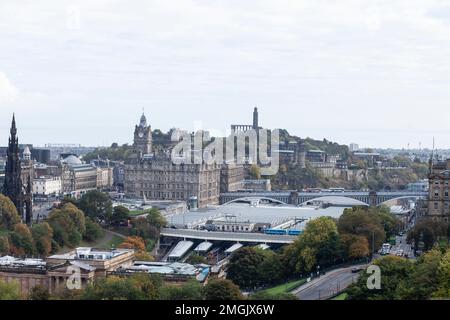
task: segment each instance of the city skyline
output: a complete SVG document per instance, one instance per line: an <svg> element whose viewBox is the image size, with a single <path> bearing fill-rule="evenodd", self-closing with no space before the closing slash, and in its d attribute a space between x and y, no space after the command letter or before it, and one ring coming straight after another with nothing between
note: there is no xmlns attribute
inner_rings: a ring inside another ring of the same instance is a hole
<svg viewBox="0 0 450 320"><path fill-rule="evenodd" d="M166 131L173 127L193 130L196 123L202 122L205 129L213 128L224 133L231 123L247 121L254 105L260 109L262 126L269 128L284 128L296 136L330 140L343 144L357 143L363 147L419 148L431 148L434 136L437 148L450 148L450 129L446 129L450 116L448 84L450 24L450 7L437 0L425 3L400 0L385 4L366 1L351 1L341 4L330 2L279 1L276 6L272 2L176 1L169 4L158 1L137 1L131 6L123 1L79 1L75 7L68 1L20 4L14 1L3 1L0 5L0 34L4 40L1 44L0 91L0 145L6 145L11 116L15 111L21 132L20 141L40 145L48 143L77 143L94 146L107 146L114 142L131 144L132 138L129 134L144 106L151 126ZM424 121L428 111L439 114L429 122Z"/></svg>

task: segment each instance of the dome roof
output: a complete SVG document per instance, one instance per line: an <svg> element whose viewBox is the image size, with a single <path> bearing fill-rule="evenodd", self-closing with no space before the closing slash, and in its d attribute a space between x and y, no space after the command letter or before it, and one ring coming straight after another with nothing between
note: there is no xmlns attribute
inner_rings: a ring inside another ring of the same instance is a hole
<svg viewBox="0 0 450 320"><path fill-rule="evenodd" d="M73 155L69 155L69 156L63 159L63 162L67 163L69 165L78 165L82 164L81 160L77 157Z"/></svg>

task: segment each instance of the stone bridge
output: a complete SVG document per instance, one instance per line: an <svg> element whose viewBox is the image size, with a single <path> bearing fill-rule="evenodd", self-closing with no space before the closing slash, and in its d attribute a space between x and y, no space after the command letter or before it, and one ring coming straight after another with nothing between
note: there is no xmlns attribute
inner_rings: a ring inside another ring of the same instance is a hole
<svg viewBox="0 0 450 320"><path fill-rule="evenodd" d="M259 198L272 199L284 203L294 205L299 205L314 200L320 200L320 198L329 197L351 198L362 202L370 206L378 206L390 200L412 198L423 198L427 196L427 192L419 191L355 191L333 192L329 191L317 192L300 192L296 191L276 192L277 191L269 192L261 191L263 192L240 192L222 193L220 196L220 204L225 204L239 199L250 198Z"/></svg>

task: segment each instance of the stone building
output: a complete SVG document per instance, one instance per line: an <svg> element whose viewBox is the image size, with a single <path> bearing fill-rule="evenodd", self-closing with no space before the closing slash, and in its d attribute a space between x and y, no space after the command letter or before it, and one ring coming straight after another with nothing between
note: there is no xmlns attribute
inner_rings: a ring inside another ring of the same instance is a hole
<svg viewBox="0 0 450 320"><path fill-rule="evenodd" d="M62 191L62 184L60 176L41 176L41 177L33 179L32 188L33 196L36 197L46 198L50 196L57 196L61 195Z"/></svg>
<svg viewBox="0 0 450 320"><path fill-rule="evenodd" d="M430 162L430 172L428 177L429 181L429 187L427 203L427 211L425 216L436 221L443 221L447 222L450 221L450 202L449 193L450 171L450 159L445 160L447 161Z"/></svg>
<svg viewBox="0 0 450 320"><path fill-rule="evenodd" d="M234 192L243 189L244 187L245 170L243 165L231 164L224 164L221 166L220 177L220 193L229 192Z"/></svg>
<svg viewBox="0 0 450 320"><path fill-rule="evenodd" d="M64 254L50 256L46 259L24 259L8 256L0 257L0 281L18 283L21 295L26 298L33 288L38 285L48 289L49 293L54 293L65 288L83 288L94 281L97 278L105 277L110 273L122 268L130 267L133 264L135 256L134 250L130 249L119 249L107 250L81 247Z"/></svg>
<svg viewBox="0 0 450 320"><path fill-rule="evenodd" d="M216 204L219 202L220 184L220 165L214 164L207 164L203 162L200 164L186 163L180 164L174 164L168 152L154 153L152 149L152 144L150 126L147 126L145 115L141 115L140 124L136 126L134 137L135 154L125 161L124 170L124 191L127 196L150 200L177 200L188 201L191 197L196 197L200 208L210 204Z"/></svg>

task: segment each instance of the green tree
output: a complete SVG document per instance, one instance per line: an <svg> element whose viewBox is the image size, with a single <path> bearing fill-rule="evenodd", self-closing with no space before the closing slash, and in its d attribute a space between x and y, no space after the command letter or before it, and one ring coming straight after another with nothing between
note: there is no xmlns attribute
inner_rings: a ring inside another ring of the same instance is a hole
<svg viewBox="0 0 450 320"><path fill-rule="evenodd" d="M181 286L177 286L167 285L161 288L161 292L160 297L161 300L171 300L175 301L184 300L203 300L202 290L202 286L197 280L191 280Z"/></svg>
<svg viewBox="0 0 450 320"><path fill-rule="evenodd" d="M14 226L19 223L20 223L20 218L17 212L17 210L14 204L9 198L10 197L5 196L2 194L0 194L0 229L4 228L8 230L13 230Z"/></svg>
<svg viewBox="0 0 450 320"><path fill-rule="evenodd" d="M122 278L114 276L99 279L85 289L80 298L83 300L153 300L159 298L159 291L162 284L162 281L160 277L147 274L138 274L131 276Z"/></svg>
<svg viewBox="0 0 450 320"><path fill-rule="evenodd" d="M164 227L167 223L166 219L162 216L158 208L153 208L151 209L150 209L147 215L147 220L150 225L155 227L158 229L160 229Z"/></svg>
<svg viewBox="0 0 450 320"><path fill-rule="evenodd" d="M399 298L409 300L425 300L430 298L437 289L438 285L438 275L440 263L443 256L439 249L433 249L418 258L413 271L399 286L398 290Z"/></svg>
<svg viewBox="0 0 450 320"><path fill-rule="evenodd" d="M408 232L407 241L410 242L414 242L415 248L417 250L420 242L423 242L425 251L430 250L438 240L440 236L447 236L447 224L440 222L436 222L430 219L426 219L419 222Z"/></svg>
<svg viewBox="0 0 450 320"><path fill-rule="evenodd" d="M186 261L186 263L193 264L193 265L200 264L207 264L207 259L203 256L199 255L195 253L194 253L190 255Z"/></svg>
<svg viewBox="0 0 450 320"><path fill-rule="evenodd" d="M10 233L10 240L11 253L15 255L21 256L26 255L33 255L34 251L33 239L30 230L27 225L20 223L15 225L14 231Z"/></svg>
<svg viewBox="0 0 450 320"><path fill-rule="evenodd" d="M298 298L294 295L290 293L281 293L273 294L269 293L266 291L259 291L249 296L250 301L251 300L298 300Z"/></svg>
<svg viewBox="0 0 450 320"><path fill-rule="evenodd" d="M43 286L39 285L37 285L31 289L31 291L28 297L28 300L49 300L50 298L50 294L48 290L48 289Z"/></svg>
<svg viewBox="0 0 450 320"><path fill-rule="evenodd" d="M259 274L261 278L262 284L266 285L269 284L274 284L278 283L282 280L284 276L283 271L283 267L280 255L276 253L271 250L266 250L256 249L262 252L264 258L258 269Z"/></svg>
<svg viewBox="0 0 450 320"><path fill-rule="evenodd" d="M378 215L378 211L364 207L354 207L350 209L345 209L343 213L340 217L337 224L338 228L340 234L349 234L363 236L368 240L371 251L373 247L376 250L381 247L386 238L386 234L384 228Z"/></svg>
<svg viewBox="0 0 450 320"><path fill-rule="evenodd" d="M53 209L48 216L47 221L53 230L53 236L56 243L60 246L66 245L70 247L75 247L81 242L83 233L82 232L86 230L80 223L81 220L78 212L75 213L74 206L71 204L66 204L60 209Z"/></svg>
<svg viewBox="0 0 450 320"><path fill-rule="evenodd" d="M79 201L78 206L85 214L87 216L93 219L97 219L102 220L109 222L111 218L112 214L112 203L108 195L108 194L96 190L86 192Z"/></svg>
<svg viewBox="0 0 450 320"><path fill-rule="evenodd" d="M86 230L83 238L89 242L92 242L104 236L104 232L100 225L92 220L92 219L88 217L88 218L85 219L85 228Z"/></svg>
<svg viewBox="0 0 450 320"><path fill-rule="evenodd" d="M236 284L241 287L246 288L254 288L261 285L261 276L259 268L265 259L265 257L262 251L251 247L245 247L240 249L233 253L230 259L229 263L227 267L227 278L231 280Z"/></svg>
<svg viewBox="0 0 450 320"><path fill-rule="evenodd" d="M86 230L85 221L85 215L83 211L81 210L76 206L70 203L67 203L67 204L63 206L61 210L67 213L70 218L73 222L76 228L81 235L84 235Z"/></svg>
<svg viewBox="0 0 450 320"><path fill-rule="evenodd" d="M111 223L114 225L119 225L124 221L128 220L130 211L129 209L123 206L117 206L113 208L112 218L111 219Z"/></svg>
<svg viewBox="0 0 450 320"><path fill-rule="evenodd" d="M0 279L0 300L19 300L21 299L19 283L17 281L9 282L7 283Z"/></svg>
<svg viewBox="0 0 450 320"><path fill-rule="evenodd" d="M438 281L437 286L437 290L433 293L433 297L437 298L441 298L448 299L450 296L450 250L448 250L442 258L439 265L437 277Z"/></svg>
<svg viewBox="0 0 450 320"><path fill-rule="evenodd" d="M99 279L95 281L93 285L88 285L82 294L81 297L82 300L144 300L145 296L143 292L137 287L133 283L129 278L123 278L112 276L111 277Z"/></svg>
<svg viewBox="0 0 450 320"><path fill-rule="evenodd" d="M243 297L238 286L234 284L231 280L225 279L214 279L209 281L207 285L204 288L204 299L209 300L223 300L227 301L234 300L243 300Z"/></svg>
<svg viewBox="0 0 450 320"><path fill-rule="evenodd" d="M342 259L342 247L336 225L333 219L329 217L319 217L308 222L303 233L299 237L294 244L297 254L296 270L301 273L313 271L315 266L325 267L335 264L338 260Z"/></svg>
<svg viewBox="0 0 450 320"><path fill-rule="evenodd" d="M0 236L0 256L9 254L10 250L9 239L8 241L8 236Z"/></svg>
<svg viewBox="0 0 450 320"><path fill-rule="evenodd" d="M413 270L414 264L407 259L394 256L388 256L375 260L373 264L380 267L381 275L381 289L377 290L369 289L367 285L369 274L365 273L362 273L357 282L349 287L347 291L349 300L396 300L400 299L400 295L398 293L398 288L402 286L405 280L409 277Z"/></svg>
<svg viewBox="0 0 450 320"><path fill-rule="evenodd" d="M37 254L45 257L50 254L52 250L52 246L53 230L47 222L37 224L33 225L31 229L32 236L36 250Z"/></svg>

